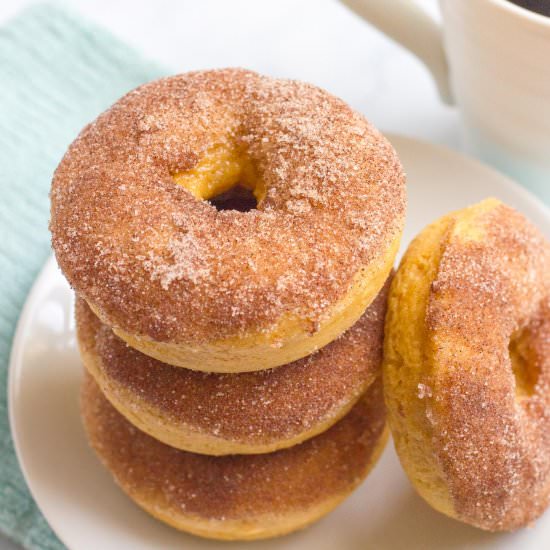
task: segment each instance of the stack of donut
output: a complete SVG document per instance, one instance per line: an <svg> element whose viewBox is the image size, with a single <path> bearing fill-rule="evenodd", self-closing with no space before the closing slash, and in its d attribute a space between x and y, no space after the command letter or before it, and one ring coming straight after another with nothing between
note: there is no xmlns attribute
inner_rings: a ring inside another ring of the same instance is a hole
<svg viewBox="0 0 550 550"><path fill-rule="evenodd" d="M304 527L334 508L364 479L382 451L386 437L386 410L400 461L416 489L435 509L469 524L492 531L513 530L531 523L549 506L550 488L550 243L523 216L493 198L450 214L428 226L410 245L392 281L391 273L405 218L404 175L393 147L361 116L330 94L307 84L264 77L244 69L192 73L152 82L131 92L83 130L60 163L53 180L51 230L58 263L77 294L76 315L78 341L87 373L82 387L82 416L91 445L125 492L152 515L186 532L219 539L254 539L279 535Z"/></svg>
<svg viewBox="0 0 550 550"><path fill-rule="evenodd" d="M264 77L242 69L190 73L149 83L127 94L80 133L59 165L52 184L51 232L58 263L77 294L76 313L77 337L86 371L81 394L82 416L91 445L124 491L150 514L184 531L212 538L251 539L275 536L306 526L337 506L365 477L384 448L387 431L381 375L384 326L389 280L403 227L406 201L403 171L392 147L365 119L335 97L309 84Z"/></svg>

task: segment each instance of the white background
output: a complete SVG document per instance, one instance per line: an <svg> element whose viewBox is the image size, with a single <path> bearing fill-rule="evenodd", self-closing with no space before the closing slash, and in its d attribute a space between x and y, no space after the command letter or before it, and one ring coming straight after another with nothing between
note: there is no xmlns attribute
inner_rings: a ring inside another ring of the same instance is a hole
<svg viewBox="0 0 550 550"><path fill-rule="evenodd" d="M174 72L182 72L192 69L229 66L243 66L268 74L306 80L321 86L341 97L364 114L381 129L458 147L458 119L455 110L441 104L429 73L420 62L355 16L335 0L71 0L65 4L102 25L152 59L158 60ZM0 0L0 25L32 1L28 0ZM437 18L437 7L434 0L417 0ZM0 550L14 550L14 546L0 536Z"/></svg>

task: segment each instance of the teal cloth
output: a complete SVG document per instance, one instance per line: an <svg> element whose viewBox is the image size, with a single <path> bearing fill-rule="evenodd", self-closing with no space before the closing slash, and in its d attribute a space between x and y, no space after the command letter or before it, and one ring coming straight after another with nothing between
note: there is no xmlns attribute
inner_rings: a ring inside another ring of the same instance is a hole
<svg viewBox="0 0 550 550"><path fill-rule="evenodd" d="M142 83L163 74L159 67L142 59L139 55L104 31L56 6L41 4L27 9L0 29L0 358L0 531L24 547L32 550L59 549L64 547L48 526L30 495L18 466L9 429L7 406L7 372L11 344L17 320L28 292L40 268L50 253L50 238L48 230L49 206L48 195L52 173L68 145L83 126L124 93Z"/></svg>

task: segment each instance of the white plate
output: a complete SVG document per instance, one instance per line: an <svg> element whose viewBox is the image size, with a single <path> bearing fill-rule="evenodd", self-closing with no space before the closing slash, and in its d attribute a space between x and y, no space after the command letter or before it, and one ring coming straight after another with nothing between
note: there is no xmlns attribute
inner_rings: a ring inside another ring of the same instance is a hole
<svg viewBox="0 0 550 550"><path fill-rule="evenodd" d="M57 268L54 260L50 258L34 285L20 319L11 356L9 391L11 426L19 461L34 498L55 532L68 547L75 550L208 549L243 545L203 540L180 533L151 518L130 501L115 485L87 445L78 414L78 393L82 370L76 348L72 312L72 293ZM357 491L338 509L309 529L280 539L247 544L248 549L362 549L499 548L541 549L550 547L550 512L539 520L534 528L511 534L489 534L461 524L436 513L415 494L400 467L390 444L375 470ZM394 135L393 140L408 174L409 210L404 245L426 224L442 214L478 201L490 195L498 197L522 211L550 237L550 212L529 193L489 168L443 148Z"/></svg>

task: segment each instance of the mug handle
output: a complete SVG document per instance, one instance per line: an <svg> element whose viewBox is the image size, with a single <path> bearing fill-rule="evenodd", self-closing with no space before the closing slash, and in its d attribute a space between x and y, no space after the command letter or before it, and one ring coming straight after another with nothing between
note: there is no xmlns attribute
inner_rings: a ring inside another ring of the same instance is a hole
<svg viewBox="0 0 550 550"><path fill-rule="evenodd" d="M424 63L430 71L437 85L442 100L448 104L454 103L449 83L449 69L444 49L441 28L431 17L412 0L392 0L390 8L387 0L342 0L352 11L375 26L387 35L408 49Z"/></svg>

